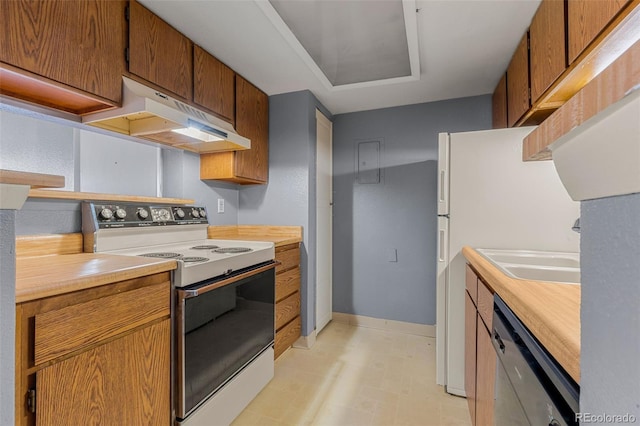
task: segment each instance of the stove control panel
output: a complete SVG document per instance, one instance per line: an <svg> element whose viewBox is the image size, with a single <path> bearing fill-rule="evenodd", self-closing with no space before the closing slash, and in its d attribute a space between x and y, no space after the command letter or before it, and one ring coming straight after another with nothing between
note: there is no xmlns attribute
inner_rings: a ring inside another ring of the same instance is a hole
<svg viewBox="0 0 640 426"><path fill-rule="evenodd" d="M163 205L159 206L138 204L118 203L103 204L99 203L84 203L82 209L83 229L89 220L93 224L92 228L99 229L177 225L195 225L208 224L206 208L198 206L183 206Z"/></svg>

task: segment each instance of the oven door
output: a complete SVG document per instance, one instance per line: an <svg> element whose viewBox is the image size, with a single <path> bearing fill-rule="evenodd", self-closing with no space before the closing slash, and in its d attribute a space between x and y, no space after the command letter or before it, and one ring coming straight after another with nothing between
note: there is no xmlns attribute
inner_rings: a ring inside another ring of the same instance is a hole
<svg viewBox="0 0 640 426"><path fill-rule="evenodd" d="M176 289L176 396L177 400L176 417L182 421L196 408L221 388L255 358L274 344L275 306L275 262L268 262L230 275Z"/></svg>

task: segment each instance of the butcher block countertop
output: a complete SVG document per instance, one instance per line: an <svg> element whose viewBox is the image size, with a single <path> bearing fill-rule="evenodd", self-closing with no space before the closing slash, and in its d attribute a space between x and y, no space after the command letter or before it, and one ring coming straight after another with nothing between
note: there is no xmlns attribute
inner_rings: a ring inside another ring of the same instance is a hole
<svg viewBox="0 0 640 426"><path fill-rule="evenodd" d="M490 262L472 248L464 247L462 252L469 263L492 289L498 294L525 325L577 383L580 383L580 313L581 285L562 284L518 279L514 279L504 274Z"/></svg>
<svg viewBox="0 0 640 426"><path fill-rule="evenodd" d="M229 226L209 226L208 231L208 238L215 239L243 240L252 241L263 241L272 242L278 247L290 244L299 243L302 241L302 226L280 226L258 225L231 225Z"/></svg>
<svg viewBox="0 0 640 426"><path fill-rule="evenodd" d="M16 257L16 303L20 303L94 287L172 270L176 268L176 262L172 260L162 260L142 257L89 253L25 257Z"/></svg>

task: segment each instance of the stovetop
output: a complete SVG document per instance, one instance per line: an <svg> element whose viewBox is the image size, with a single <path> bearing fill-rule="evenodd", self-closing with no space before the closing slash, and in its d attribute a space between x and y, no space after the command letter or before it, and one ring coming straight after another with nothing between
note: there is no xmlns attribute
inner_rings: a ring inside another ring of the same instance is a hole
<svg viewBox="0 0 640 426"><path fill-rule="evenodd" d="M84 203L82 207L82 220L84 251L136 256L144 255L159 258L176 260L178 264L173 280L174 286L181 287L229 274L235 271L273 260L275 256L274 244L271 242L207 239L208 217L205 207L177 205L153 205L134 203Z"/></svg>
<svg viewBox="0 0 640 426"><path fill-rule="evenodd" d="M174 274L174 286L181 287L216 277L223 276L235 271L273 260L275 256L274 244L270 242L229 240L206 239L167 244L147 246L107 251L106 253L121 255L144 256L174 260L179 264Z"/></svg>

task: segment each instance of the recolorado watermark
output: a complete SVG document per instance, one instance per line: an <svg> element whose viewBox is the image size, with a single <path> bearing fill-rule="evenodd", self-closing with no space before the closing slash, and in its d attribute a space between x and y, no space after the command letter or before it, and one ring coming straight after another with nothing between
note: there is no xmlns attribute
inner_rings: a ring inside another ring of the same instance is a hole
<svg viewBox="0 0 640 426"><path fill-rule="evenodd" d="M615 424L632 423L636 423L637 419L635 415L627 413L625 414L616 414L600 413L598 414L594 413L580 412L575 414L575 420L581 424L592 423L605 423Z"/></svg>

